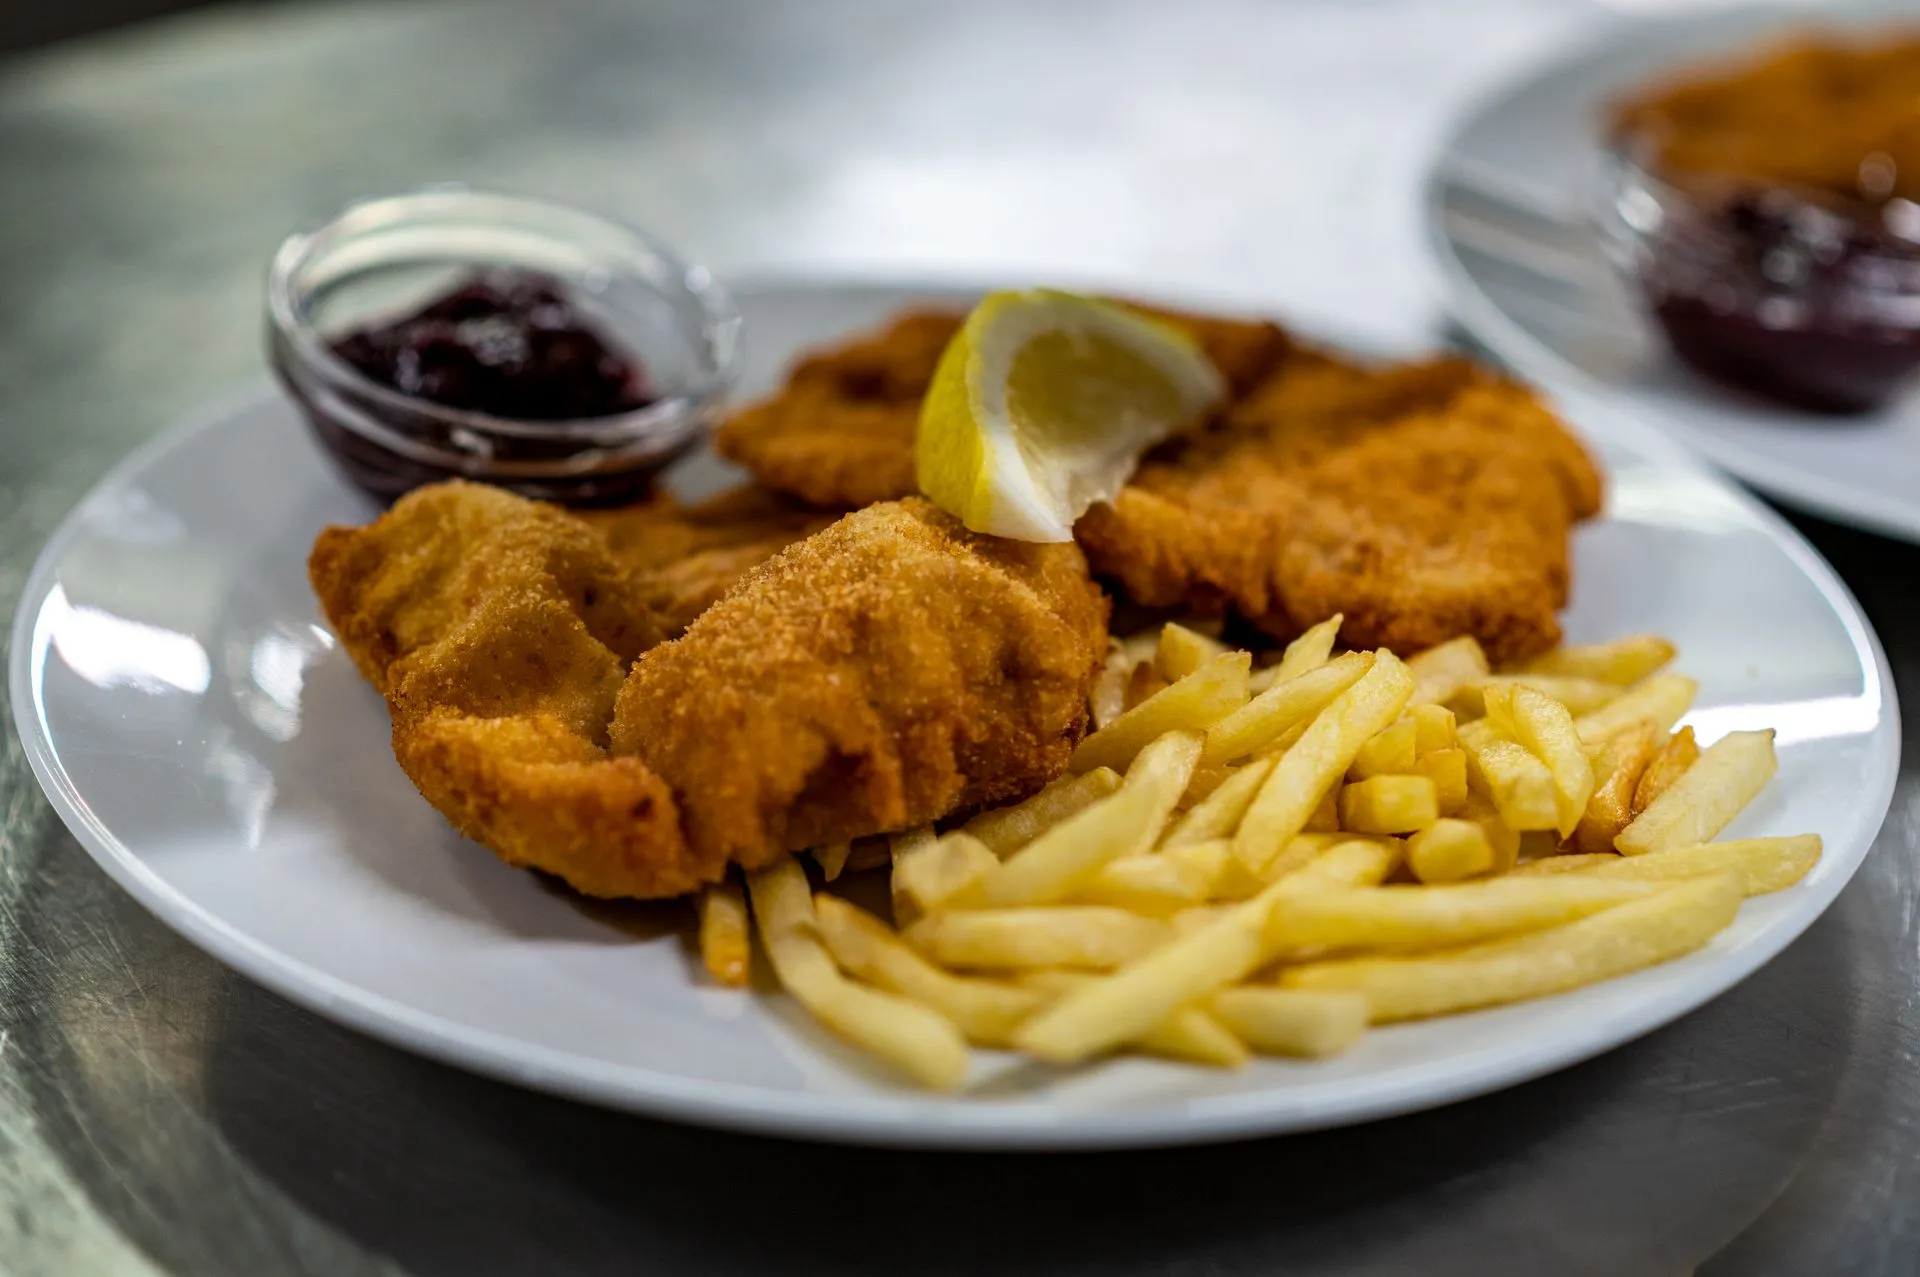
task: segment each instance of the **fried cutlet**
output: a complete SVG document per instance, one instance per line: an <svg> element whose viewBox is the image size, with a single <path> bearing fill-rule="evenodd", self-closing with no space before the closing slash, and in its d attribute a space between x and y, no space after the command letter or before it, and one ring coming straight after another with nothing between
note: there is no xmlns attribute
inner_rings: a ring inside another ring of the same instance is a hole
<svg viewBox="0 0 1920 1277"><path fill-rule="evenodd" d="M870 506L767 561L674 641L643 655L622 690L610 737L614 752L639 757L678 793L689 840L709 862L759 863L770 850L817 845L926 822L947 813L1028 793L1061 772L1086 723L1087 694L1105 651L1107 606L1076 547L1015 542L972 534L922 499Z"/></svg>
<svg viewBox="0 0 1920 1277"><path fill-rule="evenodd" d="M591 896L653 898L680 894L717 879L731 861L752 867L817 841L890 831L972 804L1027 793L1058 773L1085 726L1085 700L1105 639L1105 603L1074 546L1011 546L972 536L921 501L874 506L786 549L752 571L675 641L659 642L671 623L652 612L643 577L578 517L489 488L454 482L416 490L369 527L326 529L310 556L310 579L343 646L390 705L396 759L428 800L462 830L512 863L548 870Z"/></svg>
<svg viewBox="0 0 1920 1277"><path fill-rule="evenodd" d="M1094 569L1144 606L1216 611L1231 607L1279 639L1341 611L1346 641L1410 650L1462 634L1476 636L1498 660L1544 651L1560 634L1555 613L1568 598L1568 531L1600 508L1599 474L1581 446L1530 392L1454 358L1374 368L1294 343L1273 326L1179 316L1226 372L1233 390L1227 407L1202 429L1157 450L1114 503L1091 509L1075 530ZM914 413L934 367L938 324L915 312L879 334L801 362L788 389L721 429L721 446L767 484L817 504L844 507L912 492ZM871 396L884 394L885 422Z"/></svg>
<svg viewBox="0 0 1920 1277"><path fill-rule="evenodd" d="M1478 639L1495 660L1517 659L1548 649L1561 635L1556 613L1568 601L1570 528L1600 510L1600 479L1588 455L1531 392L1460 359L1449 358L1373 371L1329 359L1304 359L1230 410L1224 423L1152 455L1113 503L1092 508L1075 530L1097 572L1118 582L1132 600L1150 607L1227 605L1281 639L1335 613L1344 613L1343 642L1412 652L1465 633Z"/></svg>
<svg viewBox="0 0 1920 1277"><path fill-rule="evenodd" d="M765 485L825 508L850 509L916 492L913 444L921 403L943 350L965 320L964 313L918 310L903 313L881 330L805 356L791 370L782 391L733 415L718 432L715 446L725 456L749 468ZM1237 396L1252 389L1286 358L1292 345L1283 330L1272 323L1215 318L1138 305L1134 308L1186 332L1200 344Z"/></svg>
<svg viewBox="0 0 1920 1277"><path fill-rule="evenodd" d="M617 561L631 572L667 637L676 637L747 571L786 546L828 526L838 516L763 488L748 484L689 505L664 492L645 502L619 508L578 512L578 517L603 539Z"/></svg>

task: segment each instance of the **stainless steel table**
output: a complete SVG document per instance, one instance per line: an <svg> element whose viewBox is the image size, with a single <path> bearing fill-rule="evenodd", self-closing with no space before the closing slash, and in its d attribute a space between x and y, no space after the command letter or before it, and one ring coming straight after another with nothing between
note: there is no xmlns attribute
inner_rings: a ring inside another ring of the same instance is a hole
<svg viewBox="0 0 1920 1277"><path fill-rule="evenodd" d="M280 232L353 196L449 177L552 192L627 213L724 268L1115 279L1264 303L1401 337L1437 336L1436 306L1417 254L1413 191L1421 158L1444 113L1500 68L1605 17L1598 9L1514 0L1119 3L684 3L616 7L272 8L209 14L64 48L0 70L0 612L9 612L38 544L89 482L135 442L261 372L256 333L259 269ZM153 923L101 875L49 813L10 733L0 760L0 1270L10 1274L493 1274L918 1272L1592 1274L1908 1274L1920 1271L1920 888L1915 846L1920 764L1910 759L1879 847L1829 916L1750 982L1679 1024L1580 1068L1477 1102L1344 1132L1187 1151L1060 1157L920 1156L784 1144L645 1122L518 1092L403 1055L319 1020L238 979ZM1920 551L1809 523L1880 627L1908 705L1920 705Z"/></svg>

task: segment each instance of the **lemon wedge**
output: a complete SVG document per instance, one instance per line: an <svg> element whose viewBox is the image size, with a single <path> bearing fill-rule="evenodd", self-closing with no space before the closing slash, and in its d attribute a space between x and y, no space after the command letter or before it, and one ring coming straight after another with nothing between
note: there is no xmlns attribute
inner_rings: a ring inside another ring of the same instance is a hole
<svg viewBox="0 0 1920 1277"><path fill-rule="evenodd" d="M1226 391L1223 378L1189 335L1119 305L1048 289L992 293L979 304L944 352L923 405L916 445L917 479L923 493L974 531L1028 541L1070 541L1074 522L1091 504L1117 496L1148 448L1200 420Z"/></svg>

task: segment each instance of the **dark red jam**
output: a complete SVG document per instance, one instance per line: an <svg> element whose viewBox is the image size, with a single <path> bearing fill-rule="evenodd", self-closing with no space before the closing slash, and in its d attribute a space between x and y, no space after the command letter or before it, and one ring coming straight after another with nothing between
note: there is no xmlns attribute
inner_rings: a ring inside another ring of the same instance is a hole
<svg viewBox="0 0 1920 1277"><path fill-rule="evenodd" d="M481 273L412 314L350 331L332 342L332 351L367 377L400 393L448 407L512 420L555 421L613 416L641 409L653 401L643 369L634 358L616 349L580 313L551 278L528 272L497 269Z"/></svg>
<svg viewBox="0 0 1920 1277"><path fill-rule="evenodd" d="M1901 388L1920 364L1920 246L1885 230L1878 210L1835 209L1776 189L1735 195L1713 210L1695 208L1670 219L1654 238L1639 275L1651 307L1677 356L1714 380L1802 409L1848 414L1873 409Z"/></svg>

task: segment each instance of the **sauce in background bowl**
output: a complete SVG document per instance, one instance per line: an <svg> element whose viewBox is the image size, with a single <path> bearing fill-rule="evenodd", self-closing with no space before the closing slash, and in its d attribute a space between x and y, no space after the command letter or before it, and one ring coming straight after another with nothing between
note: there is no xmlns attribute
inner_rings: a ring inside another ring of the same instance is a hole
<svg viewBox="0 0 1920 1277"><path fill-rule="evenodd" d="M1860 43L1804 38L1744 63L1707 66L1617 104L1611 124L1603 226L1615 264L1633 281L1677 356L1717 381L1801 408L1842 414L1872 409L1902 388L1920 366L1920 41L1906 32Z"/></svg>

